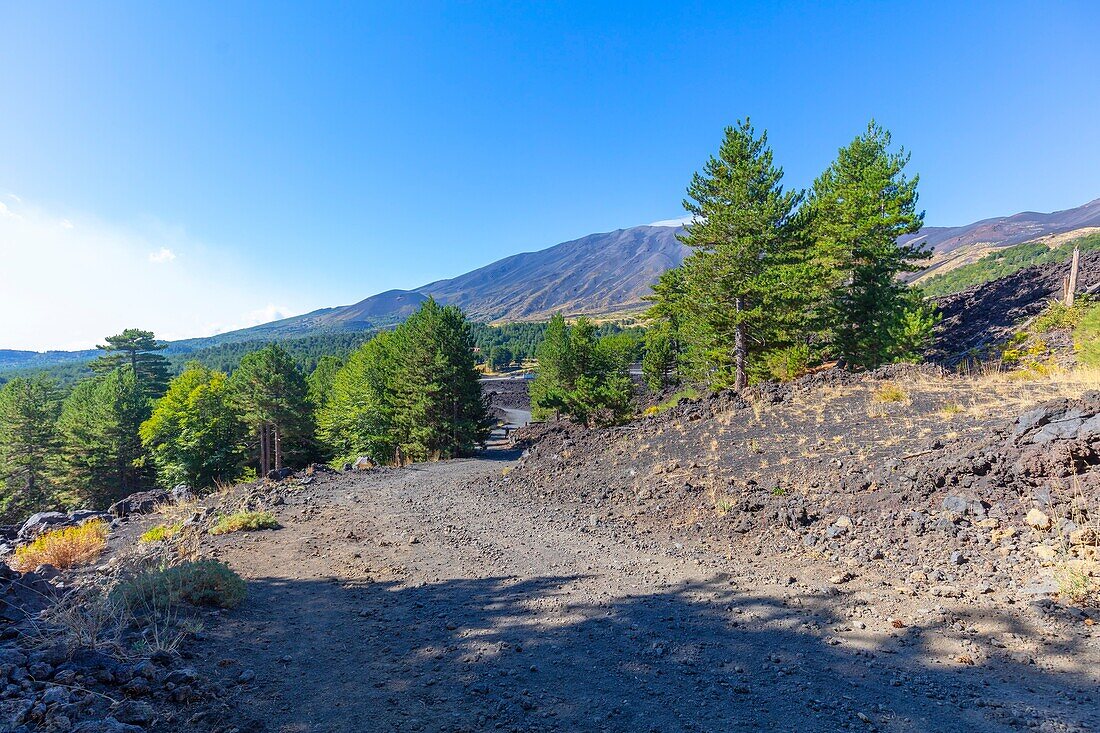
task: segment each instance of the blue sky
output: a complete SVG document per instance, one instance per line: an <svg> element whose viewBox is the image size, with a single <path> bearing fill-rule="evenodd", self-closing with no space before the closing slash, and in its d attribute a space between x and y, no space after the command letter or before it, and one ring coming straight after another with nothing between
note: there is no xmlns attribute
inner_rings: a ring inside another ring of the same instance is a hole
<svg viewBox="0 0 1100 733"><path fill-rule="evenodd" d="M107 332L138 324L170 337L199 335L458 274L501 257L600 231L676 217L689 176L716 147L723 127L746 115L767 131L790 186L804 187L874 115L912 152L928 223L945 226L1018 211L1069 208L1100 196L1100 3L1031 3L489 3L0 3L0 271L0 347L46 348L90 345Z"/></svg>

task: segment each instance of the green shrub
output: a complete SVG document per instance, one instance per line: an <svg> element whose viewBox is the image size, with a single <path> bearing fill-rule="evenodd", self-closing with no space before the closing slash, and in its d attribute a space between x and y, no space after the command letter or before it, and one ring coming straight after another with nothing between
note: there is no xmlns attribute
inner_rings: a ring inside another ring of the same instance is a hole
<svg viewBox="0 0 1100 733"><path fill-rule="evenodd" d="M241 531L254 531L268 529L276 529L280 526L273 514L265 511L242 511L229 515L220 517L209 532L214 535L218 535Z"/></svg>
<svg viewBox="0 0 1100 733"><path fill-rule="evenodd" d="M1032 331L1038 334L1042 334L1056 329L1067 329L1076 327L1087 309L1083 303L1068 308L1063 302L1052 301L1046 310L1038 316L1032 323Z"/></svg>
<svg viewBox="0 0 1100 733"><path fill-rule="evenodd" d="M789 347L775 350L767 353L763 356L764 366L768 377L781 381L789 381L801 376L807 372L811 358L810 347L806 344L799 344Z"/></svg>
<svg viewBox="0 0 1100 733"><path fill-rule="evenodd" d="M139 541L145 543L150 543L162 541L170 539L178 534L183 526L182 521L170 524L160 524L150 528L139 537Z"/></svg>
<svg viewBox="0 0 1100 733"><path fill-rule="evenodd" d="M215 560L201 560L147 570L119 584L115 591L116 596L130 611L162 614L182 601L198 606L213 606L223 608L234 608L242 602L246 594L246 583L225 564Z"/></svg>

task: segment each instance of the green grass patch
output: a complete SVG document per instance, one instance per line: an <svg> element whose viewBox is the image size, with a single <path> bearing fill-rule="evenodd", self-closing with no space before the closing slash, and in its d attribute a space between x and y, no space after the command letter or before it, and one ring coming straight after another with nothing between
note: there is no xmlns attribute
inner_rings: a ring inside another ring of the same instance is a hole
<svg viewBox="0 0 1100 733"><path fill-rule="evenodd" d="M1061 244L1053 249L1041 242L1024 243L991 253L974 262L958 267L943 274L931 277L918 284L926 296L939 296L958 292L967 288L1009 275L1031 265L1055 262L1068 262L1076 243L1082 251L1100 250L1100 234L1094 233Z"/></svg>
<svg viewBox="0 0 1100 733"><path fill-rule="evenodd" d="M1100 304L1088 308L1079 320L1074 331L1074 340L1077 351L1078 362L1087 367L1100 368Z"/></svg>
<svg viewBox="0 0 1100 733"><path fill-rule="evenodd" d="M262 511L241 511L232 514L220 517L210 530L211 534L218 535L241 531L254 531L279 528L280 526L272 512Z"/></svg>
<svg viewBox="0 0 1100 733"><path fill-rule="evenodd" d="M145 543L150 543L164 541L170 539L178 534L181 530L183 526L182 521L170 524L159 524L147 530L139 537L139 541Z"/></svg>
<svg viewBox="0 0 1100 733"><path fill-rule="evenodd" d="M686 399L697 399L700 395L698 390L693 387L688 387L677 392L667 399L657 405L648 407L642 414L649 416L660 414L674 407Z"/></svg>

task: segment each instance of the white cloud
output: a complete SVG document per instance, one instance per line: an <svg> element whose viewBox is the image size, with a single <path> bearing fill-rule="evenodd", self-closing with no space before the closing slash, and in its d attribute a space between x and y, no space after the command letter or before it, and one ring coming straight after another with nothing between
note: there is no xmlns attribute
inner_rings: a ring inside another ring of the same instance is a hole
<svg viewBox="0 0 1100 733"><path fill-rule="evenodd" d="M0 348L47 349L91 348L105 336L132 326L152 330L162 339L194 338L250 325L308 310L302 302L269 300L288 295L269 292L272 278L224 249L211 247L188 236L182 229L153 221L126 227L69 212L67 218L20 202L10 195L0 205ZM233 314L243 314L235 324Z"/></svg>
<svg viewBox="0 0 1100 733"><path fill-rule="evenodd" d="M176 259L176 254L170 249L166 247L161 247L158 251L149 253L148 258L151 263L159 264L162 263L170 262Z"/></svg>
<svg viewBox="0 0 1100 733"><path fill-rule="evenodd" d="M693 217L689 216L679 218L663 220L653 222L647 225L649 226L660 227L678 227L686 225L691 222Z"/></svg>

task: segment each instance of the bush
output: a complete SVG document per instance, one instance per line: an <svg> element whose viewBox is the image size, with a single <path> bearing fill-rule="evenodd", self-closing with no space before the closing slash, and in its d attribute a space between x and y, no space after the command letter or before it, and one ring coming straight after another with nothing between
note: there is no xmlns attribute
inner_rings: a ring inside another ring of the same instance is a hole
<svg viewBox="0 0 1100 733"><path fill-rule="evenodd" d="M135 612L162 613L178 604L182 600L196 606L212 606L229 609L238 606L246 596L246 583L225 564L215 560L201 560L173 566L164 566L146 571L121 583L115 590L116 597L128 608Z"/></svg>
<svg viewBox="0 0 1100 733"><path fill-rule="evenodd" d="M48 564L60 569L64 569L91 562L97 558L107 547L108 525L100 520L92 520L80 526L60 529L44 533L31 543L17 548L11 563L12 568L20 572L30 571L44 564Z"/></svg>
<svg viewBox="0 0 1100 733"><path fill-rule="evenodd" d="M905 389L893 383L886 383L879 387L874 394L874 400L883 403L898 403L905 402L910 398Z"/></svg>
<svg viewBox="0 0 1100 733"><path fill-rule="evenodd" d="M763 356L764 367L768 376L779 381L790 381L807 373L811 359L810 347L806 344L799 344L790 347L779 349L769 352Z"/></svg>
<svg viewBox="0 0 1100 733"><path fill-rule="evenodd" d="M1040 334L1059 329L1068 329L1076 327L1086 311L1084 305L1076 305L1068 308L1063 302L1052 301L1045 311L1035 318L1031 327L1034 333Z"/></svg>
<svg viewBox="0 0 1100 733"><path fill-rule="evenodd" d="M182 521L170 524L159 524L147 530L140 536L139 541L145 543L159 542L170 539L178 534L181 530L183 526Z"/></svg>
<svg viewBox="0 0 1100 733"><path fill-rule="evenodd" d="M211 534L218 535L241 531L254 531L268 529L276 529L281 527L272 513L264 511L241 511L233 514L221 517L210 530Z"/></svg>

